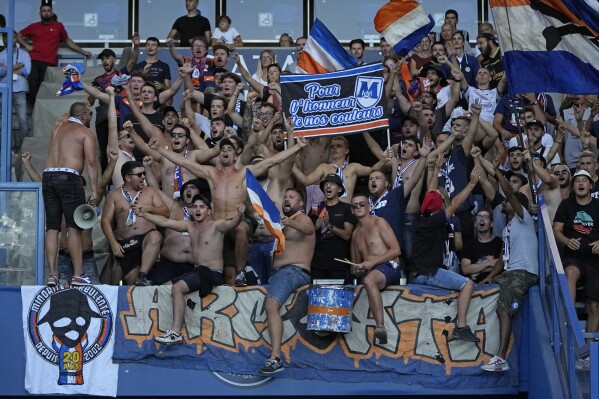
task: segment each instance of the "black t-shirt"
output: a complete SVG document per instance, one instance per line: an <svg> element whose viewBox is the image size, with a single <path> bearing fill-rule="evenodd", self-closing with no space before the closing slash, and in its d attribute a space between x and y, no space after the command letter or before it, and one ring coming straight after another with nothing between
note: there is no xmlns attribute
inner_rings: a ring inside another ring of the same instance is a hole
<svg viewBox="0 0 599 399"><path fill-rule="evenodd" d="M591 197L597 199L599 199L599 179L596 181L595 181L591 190Z"/></svg>
<svg viewBox="0 0 599 399"><path fill-rule="evenodd" d="M443 267L443 257L446 238L447 240L447 220L444 209L432 215L419 217L416 222L413 243L413 255L412 264L410 270L415 273L428 275L435 274L436 270Z"/></svg>
<svg viewBox="0 0 599 399"><path fill-rule="evenodd" d="M198 15L193 17L189 17L186 15L178 18L173 25L172 28L177 30L179 35L181 47L185 47L190 46L190 39L191 39L197 36L204 38L206 31L211 31L211 26L209 20L201 15L198 9Z"/></svg>
<svg viewBox="0 0 599 399"><path fill-rule="evenodd" d="M338 258L343 259L348 257L349 253L349 242L342 239L327 228L318 227L316 230L316 243L314 253L312 260L312 267L325 269L348 270L348 265L334 260L334 258ZM312 209L309 215L313 222L319 218L320 213L324 214L325 208L329 216L330 223L339 228L343 228L345 223L357 224L355 217L352 213L350 204L342 202L332 206L325 206L325 202L320 202L317 207Z"/></svg>
<svg viewBox="0 0 599 399"><path fill-rule="evenodd" d="M161 60L157 60L156 62L151 65L148 69L146 73L148 80L154 82L158 82L164 84L165 80L171 80L171 74L169 65ZM147 64L146 59L136 64L134 70L143 70Z"/></svg>
<svg viewBox="0 0 599 399"><path fill-rule="evenodd" d="M589 243L599 240L599 199L592 198L591 202L586 205L582 205L578 204L575 197L571 197L561 201L554 218L554 222L564 223L563 234L568 238L580 238L580 248L574 251L565 246L564 251L565 254L579 258L587 259L592 258L597 259L599 256L592 254L592 249Z"/></svg>
<svg viewBox="0 0 599 399"><path fill-rule="evenodd" d="M503 240L495 235L492 240L488 242L482 243L478 240L466 246L461 258L470 260L472 264L474 264L485 261L499 259L502 253L503 245ZM481 272L474 279L475 282L480 282L489 275L489 272Z"/></svg>
<svg viewBox="0 0 599 399"><path fill-rule="evenodd" d="M140 124L137 119L132 112L125 116L124 122L129 120L133 123L133 127L136 133L147 143L151 139L143 130ZM156 112L152 114L143 114L148 118L151 123L160 129L164 130L162 123L163 118L162 113ZM133 151L133 155L137 161L141 161L145 154L141 150L136 147Z"/></svg>

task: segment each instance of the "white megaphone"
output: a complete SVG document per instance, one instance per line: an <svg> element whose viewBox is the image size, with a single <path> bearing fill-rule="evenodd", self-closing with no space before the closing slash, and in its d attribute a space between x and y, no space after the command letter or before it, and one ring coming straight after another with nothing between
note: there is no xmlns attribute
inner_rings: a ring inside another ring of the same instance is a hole
<svg viewBox="0 0 599 399"><path fill-rule="evenodd" d="M98 217L97 213L95 208L88 204L82 204L76 208L73 215L76 225L82 229L87 229L92 228L96 224Z"/></svg>

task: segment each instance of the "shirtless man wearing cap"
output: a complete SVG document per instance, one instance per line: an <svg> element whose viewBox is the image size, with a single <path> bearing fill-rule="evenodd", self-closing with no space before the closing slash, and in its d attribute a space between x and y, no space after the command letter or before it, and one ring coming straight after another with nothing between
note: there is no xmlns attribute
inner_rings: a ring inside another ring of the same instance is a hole
<svg viewBox="0 0 599 399"><path fill-rule="evenodd" d="M301 136L297 141L297 145L257 164L238 168L235 165L238 156L230 139L222 139L219 144L219 163L215 166L197 164L194 160L159 146L155 138L150 140L149 147L171 161L187 169L195 175L208 181L211 190L214 207L214 214L217 219L229 219L235 216L236 205L245 201L247 196L246 177L246 169L250 170L255 176L264 173L271 167L285 160L299 151L305 144L305 139ZM249 223L241 223L231 231L235 244L235 259L236 273L232 273L229 269L225 269L225 281L232 285L236 283L236 276L240 278L239 285L245 285L245 276L241 273L246 267L248 248L248 238L250 231Z"/></svg>
<svg viewBox="0 0 599 399"><path fill-rule="evenodd" d="M68 120L55 126L51 133L46 161L42 179L42 188L46 217L45 252L46 260L49 266L47 281L47 286L56 286L58 282L57 260L58 246L58 238L63 214L68 228L68 250L71 255L75 275L72 278L72 285L89 284L91 279L83 273L82 246L82 235L81 230L75 223L73 216L75 209L86 202L80 176L86 166L89 175L91 187L90 204L94 206L98 191L98 163L96 155L97 140L95 135L89 127L92 117L92 112L86 103L76 102L70 108Z"/></svg>

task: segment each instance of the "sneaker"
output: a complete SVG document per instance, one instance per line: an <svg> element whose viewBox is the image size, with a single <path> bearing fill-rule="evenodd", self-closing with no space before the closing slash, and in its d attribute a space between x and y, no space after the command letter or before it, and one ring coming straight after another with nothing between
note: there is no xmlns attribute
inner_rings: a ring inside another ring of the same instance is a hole
<svg viewBox="0 0 599 399"><path fill-rule="evenodd" d="M140 273L136 279L135 285L138 286L151 286L151 280L149 280L147 275L144 273Z"/></svg>
<svg viewBox="0 0 599 399"><path fill-rule="evenodd" d="M71 278L71 284L72 286L85 285L89 285L91 284L91 280L88 274L82 274L80 275L73 275Z"/></svg>
<svg viewBox="0 0 599 399"><path fill-rule="evenodd" d="M470 342L476 342L474 343L480 342L480 339L474 335L469 326L459 327L456 326L454 330L453 335L451 339L451 341L456 340L460 340Z"/></svg>
<svg viewBox="0 0 599 399"><path fill-rule="evenodd" d="M169 329L162 336L156 337L155 336L155 341L166 345L173 345L177 344L180 345L184 343L184 340L181 333L177 333Z"/></svg>
<svg viewBox="0 0 599 399"><path fill-rule="evenodd" d="M246 277L244 272L243 271L239 273L236 278L235 285L237 287L243 287L247 286L247 282Z"/></svg>
<svg viewBox="0 0 599 399"><path fill-rule="evenodd" d="M261 369L260 367L259 373L264 374L272 374L284 370L283 366L282 361L280 358L276 357L272 357L268 359L267 360L265 364Z"/></svg>
<svg viewBox="0 0 599 399"><path fill-rule="evenodd" d="M58 285L59 284L59 280L57 276L53 275L48 275L47 278L47 286L49 287L53 287Z"/></svg>
<svg viewBox="0 0 599 399"><path fill-rule="evenodd" d="M582 370L586 371L590 370L590 357L588 356L581 359L577 359L576 362L575 369L578 370Z"/></svg>
<svg viewBox="0 0 599 399"><path fill-rule="evenodd" d="M507 361L496 355L489 361L490 362L486 365L481 366L481 369L485 371L496 372L506 371L509 370L509 365Z"/></svg>
<svg viewBox="0 0 599 399"><path fill-rule="evenodd" d="M388 340L387 338L387 334L386 330L384 326L378 326L380 327L376 327L374 334L374 338L378 340L381 345L387 344Z"/></svg>

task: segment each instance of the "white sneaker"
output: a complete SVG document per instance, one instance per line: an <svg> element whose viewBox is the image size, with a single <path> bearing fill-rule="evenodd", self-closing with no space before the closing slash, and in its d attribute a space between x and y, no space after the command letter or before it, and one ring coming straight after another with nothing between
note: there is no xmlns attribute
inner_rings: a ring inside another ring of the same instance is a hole
<svg viewBox="0 0 599 399"><path fill-rule="evenodd" d="M169 329L162 336L156 337L155 336L155 341L166 345L175 345L175 344L179 345L184 343L184 340L181 333L177 333Z"/></svg>
<svg viewBox="0 0 599 399"><path fill-rule="evenodd" d="M496 355L489 361L488 365L484 365L480 368L485 371L496 372L506 371L509 370L509 365L507 361Z"/></svg>
<svg viewBox="0 0 599 399"><path fill-rule="evenodd" d="M581 359L577 359L576 362L575 369L578 370L583 370L587 371L590 370L590 357L588 356L586 357Z"/></svg>

